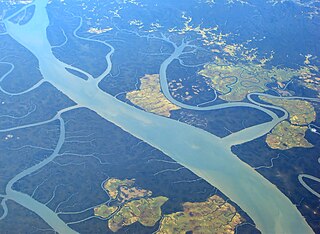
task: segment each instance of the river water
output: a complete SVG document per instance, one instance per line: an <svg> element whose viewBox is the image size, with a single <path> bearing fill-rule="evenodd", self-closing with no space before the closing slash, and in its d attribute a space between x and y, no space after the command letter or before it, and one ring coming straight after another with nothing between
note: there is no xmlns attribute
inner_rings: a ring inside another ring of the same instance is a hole
<svg viewBox="0 0 320 234"><path fill-rule="evenodd" d="M35 0L33 4L37 7L33 17L26 25L17 25L5 20L6 29L9 35L15 40L30 51L39 60L39 68L45 81L50 83L80 106L85 107L95 112L102 117L118 126L125 131L155 147L211 184L216 187L237 204L253 219L258 228L264 233L309 233L313 232L303 217L289 199L281 193L279 189L231 152L231 146L255 139L267 133L274 126L285 117L279 118L273 113L265 108L249 103L231 103L218 105L210 109L233 108L245 106L258 109L271 116L272 121L245 129L240 132L232 134L225 138L220 138L205 131L177 121L142 111L120 101L99 89L95 80L89 79L85 81L67 72L65 68L71 66L58 60L53 54L46 32L49 22L46 7L47 2L43 0ZM6 198L15 201L36 213L56 231L62 233L73 233L74 231L69 227L50 209L27 195L13 190L11 185L7 185ZM178 54L174 54L162 64L160 73L162 86L165 80L166 68ZM21 173L30 174L45 165L36 164L31 170ZM170 95L163 89L165 94L172 102L176 101L170 99ZM108 60L109 66L111 66L111 60ZM13 178L13 182L20 178ZM179 53L176 49L174 53ZM62 132L64 127L60 127Z"/></svg>

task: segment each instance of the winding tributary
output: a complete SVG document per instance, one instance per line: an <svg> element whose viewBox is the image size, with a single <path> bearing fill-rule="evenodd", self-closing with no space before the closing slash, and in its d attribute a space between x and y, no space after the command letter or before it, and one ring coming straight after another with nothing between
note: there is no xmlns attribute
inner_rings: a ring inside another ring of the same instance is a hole
<svg viewBox="0 0 320 234"><path fill-rule="evenodd" d="M310 180L312 180L316 182L320 183L320 178L318 178L314 176L306 174L300 174L298 177L299 182L311 193L316 196L320 199L320 193L317 192L306 183L303 179L306 178ZM320 165L320 158L318 158L318 162Z"/></svg>
<svg viewBox="0 0 320 234"><path fill-rule="evenodd" d="M18 25L6 20L5 25L8 33L11 37L30 51L39 60L39 68L45 81L50 83L76 103L93 111L102 117L118 126L127 132L160 150L220 190L243 209L254 221L258 228L264 233L309 233L313 232L303 217L289 199L281 193L279 189L231 152L231 145L242 143L260 137L266 133L281 120L271 111L259 106L248 103L229 103L215 106L209 109L233 108L246 106L258 109L271 116L272 121L249 128L223 139L213 135L205 131L177 121L142 111L120 101L99 89L95 79L82 80L66 71L65 67L70 66L60 61L53 55L50 44L47 39L46 30L49 24L46 8L47 1L41 0L36 0L32 3L36 6L33 18L26 25ZM50 209L27 195L13 190L11 185L6 189L5 199L12 200L35 212L55 230L61 233L73 233L74 231L69 227ZM166 68L178 53L175 49L175 53L162 64L160 73L162 84L165 80ZM30 174L42 167L41 164L39 167L35 166L30 170L21 173ZM169 100L175 103L175 100L171 100L165 89L163 91ZM111 59L107 60L111 67Z"/></svg>

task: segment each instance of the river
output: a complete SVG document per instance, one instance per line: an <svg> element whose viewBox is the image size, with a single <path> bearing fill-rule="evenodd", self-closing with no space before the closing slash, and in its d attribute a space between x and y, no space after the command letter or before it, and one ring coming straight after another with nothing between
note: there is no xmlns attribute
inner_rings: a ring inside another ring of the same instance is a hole
<svg viewBox="0 0 320 234"><path fill-rule="evenodd" d="M247 103L229 103L216 106L212 109L247 107L256 108L272 117L272 121L251 127L230 135L226 138L220 138L205 131L183 123L139 110L121 101L99 89L95 79L83 80L66 71L65 67L71 67L55 57L52 52L52 47L47 39L46 29L50 23L46 10L46 0L36 0L32 3L36 6L34 16L26 25L18 25L6 20L5 24L8 34L15 40L31 52L39 60L39 68L45 82L48 82L59 90L80 106L90 109L108 121L113 123L125 131L158 149L220 190L234 202L240 206L254 221L258 229L265 233L314 233L293 203L274 185L231 152L231 146L255 139L265 134L283 118L278 118L274 113L258 105ZM69 227L50 209L27 195L13 190L11 184L6 191L5 199L12 200L35 212L55 230L62 233L73 233L74 231ZM160 73L162 85L165 79L166 68L180 52L176 49L172 56L164 61L161 67ZM35 166L23 174L30 174L42 167L41 164L39 167ZM166 92L164 88L164 92L170 101L174 102ZM109 69L112 64L107 58Z"/></svg>

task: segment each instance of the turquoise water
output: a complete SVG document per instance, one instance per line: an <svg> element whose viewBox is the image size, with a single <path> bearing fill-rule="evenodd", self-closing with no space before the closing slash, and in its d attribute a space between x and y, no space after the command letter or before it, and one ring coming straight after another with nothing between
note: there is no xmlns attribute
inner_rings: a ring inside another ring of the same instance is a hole
<svg viewBox="0 0 320 234"><path fill-rule="evenodd" d="M80 79L74 75L67 72L64 68L71 66L58 60L52 53L50 44L47 38L46 31L49 21L46 10L46 1L35 0L36 9L33 18L26 24L22 26L6 21L7 30L10 36L34 54L39 62L39 68L45 81L53 85L81 107L87 108L95 112L102 117L118 126L127 132L160 150L220 190L234 202L240 206L254 221L258 228L264 233L309 233L313 232L297 209L286 196L281 193L275 186L231 152L231 146L256 139L270 131L276 124L287 116L279 118L271 111L252 103L230 103L203 108L192 107L195 109L210 110L226 108L249 107L257 109L271 116L272 121L245 129L239 132L232 134L225 138L220 138L205 131L183 123L142 111L120 101L99 89L96 80L91 77L87 81ZM43 162L38 164L24 171L11 180L7 186L5 199L13 200L36 213L56 231L62 233L72 233L75 232L61 220L58 215L44 205L25 194L12 190L12 184L24 176L30 174L43 167L54 159L54 154ZM182 47L176 46L174 53L167 59L163 63L160 70L161 84L164 93L169 100L183 107L190 108L181 103L177 103L171 96L166 88L166 70L169 64L183 51ZM56 116L60 121L60 135L63 134L63 121L60 116L62 112ZM107 71L111 70L112 63L109 55L107 59L108 65ZM58 151L65 139L61 135L57 149Z"/></svg>

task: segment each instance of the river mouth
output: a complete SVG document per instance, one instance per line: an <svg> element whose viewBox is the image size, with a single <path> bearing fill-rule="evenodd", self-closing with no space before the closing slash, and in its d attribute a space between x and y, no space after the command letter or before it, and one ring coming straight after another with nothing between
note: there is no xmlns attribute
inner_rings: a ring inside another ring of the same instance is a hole
<svg viewBox="0 0 320 234"><path fill-rule="evenodd" d="M21 26L9 22L5 23L10 36L34 54L39 62L39 68L44 79L72 100L78 105L59 112L55 118L60 121L60 135L59 142L51 157L44 161L22 172L7 185L6 198L23 205L37 214L47 222L55 231L63 233L71 233L75 232L59 218L57 214L42 204L21 193L12 190L12 185L22 177L32 173L43 167L55 158L64 140L64 124L61 114L74 108L83 107L93 111L98 115L139 139L164 153L224 193L251 217L259 229L264 233L312 233L311 229L291 201L285 196L272 184L248 165L244 163L235 155L231 151L231 146L250 141L266 134L278 123L288 116L278 118L273 112L258 105L243 102L223 104L208 108L193 108L195 109L210 110L226 108L249 107L257 109L271 116L272 121L249 128L225 138L220 138L202 130L183 123L142 111L122 102L98 88L99 81L83 80L66 71L67 64L60 61L53 55L51 46L46 35L46 29L50 23L47 14L45 1L38 0L33 3L36 7L33 18L27 23ZM162 64L160 70L160 75L164 94L172 102L183 107L191 108L180 103L176 102L166 89L166 71L169 64L184 50L178 47ZM109 60L108 66L112 66L113 61Z"/></svg>

